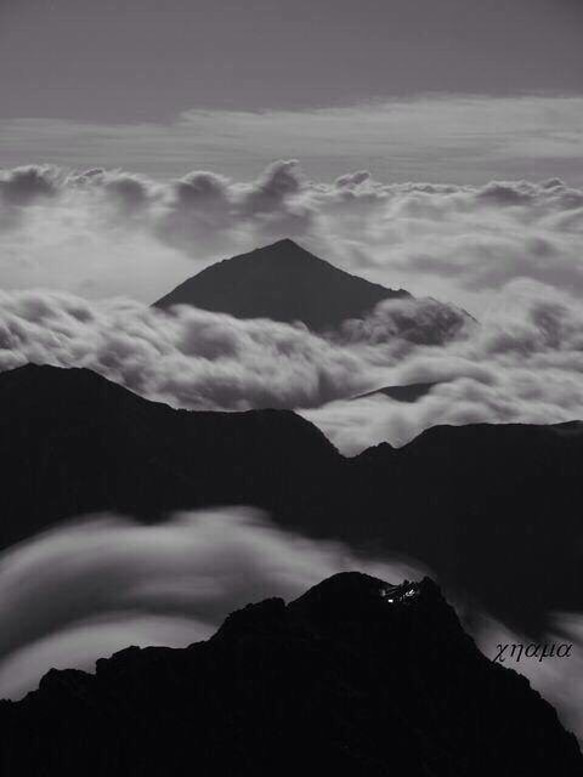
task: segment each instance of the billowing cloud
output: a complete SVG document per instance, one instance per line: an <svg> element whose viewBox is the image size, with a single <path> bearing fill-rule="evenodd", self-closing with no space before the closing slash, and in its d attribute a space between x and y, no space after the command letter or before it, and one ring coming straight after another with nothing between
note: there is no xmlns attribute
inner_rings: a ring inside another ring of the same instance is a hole
<svg viewBox="0 0 583 777"><path fill-rule="evenodd" d="M25 206L32 203L40 198L53 196L57 194L59 187L58 179L59 175L58 169L50 166L38 166L30 165L7 171L0 179L0 192L3 202L8 206Z"/></svg>
<svg viewBox="0 0 583 777"><path fill-rule="evenodd" d="M440 345L468 334L473 331L475 322L460 309L443 304L429 298L427 299L395 299L380 303L364 319L347 319L341 326L338 334L332 333L328 335L344 343L358 343L394 347L396 341L400 340L408 345Z"/></svg>
<svg viewBox="0 0 583 777"><path fill-rule="evenodd" d="M203 409L239 410L262 406L281 407L314 406L335 398L349 395L370 386L375 369L368 369L364 360L356 352L330 343L309 333L306 329L264 320L240 321L229 316L183 307L170 314L122 300L94 303L60 293L26 292L12 293L0 292L0 369L8 369L28 362L66 366L87 367L145 396L164 400L176 406Z"/></svg>
<svg viewBox="0 0 583 777"><path fill-rule="evenodd" d="M439 424L498 423L555 423L583 418L583 310L570 298L532 281L518 281L510 284L478 326L465 338L437 348L420 347L408 350L398 364L390 369L390 385L436 384L425 396L410 404L402 404L381 394L355 400L332 402L321 408L302 412L304 416L316 424L344 453L353 454L384 440L398 446L405 444L425 429Z"/></svg>
<svg viewBox="0 0 583 777"><path fill-rule="evenodd" d="M393 300L381 303L366 319L347 321L341 330L327 337L311 334L305 327L263 320L243 320L190 307L179 307L168 313L122 299L94 302L58 292L0 292L0 371L29 362L70 367L87 367L148 398L191 409L236 410L265 407L298 409L348 455L384 440L401 446L431 425L488 422L551 423L583 418L583 314L579 305L569 297L533 281L517 281L510 284L478 325L431 300ZM438 384L413 404L400 403L382 394L352 399L381 387L417 383Z"/></svg>
<svg viewBox="0 0 583 777"><path fill-rule="evenodd" d="M354 321L349 337L339 334L334 342L311 333L302 325L295 326L266 320L243 320L186 306L177 307L170 313L121 299L93 303L61 292L0 292L0 371L29 362L69 367L87 367L149 398L163 400L175 406L199 409L239 410L261 407L314 407L373 388L385 379L387 365L394 363L441 326L443 336L453 336L465 321L458 311L450 314L457 326L443 327L443 309L430 301L399 300L383 305L370 328L375 333L367 339L365 323L357 333L358 322ZM383 350L376 355L374 345L382 325L386 334ZM416 310L419 314L419 328L415 327Z"/></svg>
<svg viewBox="0 0 583 777"><path fill-rule="evenodd" d="M423 572L402 562L359 557L340 543L309 540L276 528L264 515L254 509L229 509L178 515L164 525L144 527L118 516L101 516L67 524L13 547L0 556L0 697L16 697L35 686L43 674L52 666L90 668L96 659L132 644L182 646L209 636L232 610L273 595L293 599L330 574L355 569L395 582L419 577Z"/></svg>
<svg viewBox="0 0 583 777"><path fill-rule="evenodd" d="M343 451L352 453L383 439L401 445L432 424L486 421L556 422L581 417L581 314L577 296L583 288L583 258L580 251L583 222L583 193L554 178L544 182L492 182L481 187L446 184L381 184L363 169L326 184L308 180L293 160L271 164L255 181L241 183L210 172L193 172L181 179L162 183L131 173L93 169L80 174L45 165L0 172L0 269L5 287L54 285L76 290L82 297L109 296L121 289L152 298L214 258L292 234L314 252L371 279L472 304L481 323L472 328L456 311L429 299L383 303L364 320L349 321L331 338L317 337L299 326L239 320L186 307L169 316L126 300L87 301L62 291L3 292L0 316L0 366L4 369L29 361L91 368L139 393L180 407L235 410L263 406L313 408L306 413ZM439 382L426 396L407 407L381 395L346 403L348 398L381 386Z"/></svg>
<svg viewBox="0 0 583 777"><path fill-rule="evenodd" d="M420 183L380 183L364 170L346 174L329 184L308 179L294 160L273 162L255 181L241 182L207 171L194 171L177 180L159 182L128 172L93 169L83 173L47 166L0 171L0 271L5 288L48 286L95 297L123 294L150 302L208 263L288 236L297 239L311 251L349 270L392 287L404 287L417 295L449 300L480 314L496 292L517 278L529 278L566 291L583 292L583 259L580 246L583 229L583 192L554 178L537 183L522 181L494 181L481 186Z"/></svg>

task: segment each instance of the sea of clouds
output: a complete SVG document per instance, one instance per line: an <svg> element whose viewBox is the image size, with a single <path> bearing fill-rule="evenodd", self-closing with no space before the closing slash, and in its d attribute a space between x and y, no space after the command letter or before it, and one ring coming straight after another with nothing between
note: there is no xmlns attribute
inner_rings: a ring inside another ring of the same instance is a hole
<svg viewBox="0 0 583 777"><path fill-rule="evenodd" d="M180 281L211 262L289 236L306 247L342 267L392 287L403 286L416 295L436 297L480 313L494 293L516 278L528 278L568 293L580 293L583 288L581 236L583 229L583 192L555 179L540 182L494 181L480 186L422 183L381 183L364 171L344 175L329 183L306 179L296 161L275 161L255 180L241 183L209 171L196 171L176 180L162 182L126 172L96 169L80 172L49 166L32 166L0 171L0 277L4 288L53 287L91 297L126 295L152 303Z"/></svg>
<svg viewBox="0 0 583 777"><path fill-rule="evenodd" d="M168 313L125 299L91 301L62 292L44 291L0 292L0 371L29 363L89 368L141 395L181 408L232 411L259 408L295 408L318 426L348 456L383 440L402 446L426 428L437 424L498 423L516 422L552 423L583 418L583 309L571 296L526 279L508 284L491 309L478 324L452 308L448 314L451 325L442 343L433 344L432 333L443 325L444 307L432 300L391 300L381 303L366 319L347 322L340 330L325 336L309 332L305 326L261 320L242 321L229 316L183 306ZM436 383L430 392L412 404L401 403L381 394L357 398L379 387L414 383Z"/></svg>
<svg viewBox="0 0 583 777"><path fill-rule="evenodd" d="M255 181L239 182L208 171L195 171L180 179L162 182L126 172L97 169L81 172L49 166L28 166L0 172L0 370L32 362L89 367L141 394L181 407L236 410L258 407L291 407L301 410L344 451L351 454L384 439L401 446L425 428L439 423L500 422L553 423L583 416L582 372L583 192L555 179L542 182L496 181L479 186L419 183L380 183L365 171L347 174L330 183L308 180L294 160L273 162ZM215 260L289 236L338 266L391 287L405 287L419 299L384 303L364 320L347 322L340 330L324 338L302 327L266 321L238 321L228 316L183 308L165 315L146 306L181 281ZM428 394L409 406L381 395L357 400L351 398L379 387L411 383L438 383ZM474 314L479 324L460 315L460 307Z"/></svg>
<svg viewBox="0 0 583 777"><path fill-rule="evenodd" d="M328 183L307 180L293 160L273 163L256 181L238 182L210 172L194 172L178 180L162 182L121 171L72 171L43 165L0 171L0 371L29 363L87 367L141 395L189 409L240 410L265 407L293 407L317 425L349 456L384 439L401 446L435 423L551 423L583 418L583 253L583 192L555 179L543 182L492 182L481 186L377 182L365 171L348 174ZM291 598L333 572L355 568L393 580L416 576L398 562L357 558L346 547L307 540L275 529L266 517L247 510L180 515L161 527L141 527L120 516L101 516L60 527L5 551L0 560L0 696L16 696L34 685L49 666L90 666L94 659L132 643L181 645L207 636L231 609L266 596ZM263 320L247 321L186 307L166 312L147 306L177 283L217 259L245 251L287 236L338 266L391 287L405 287L419 298L384 302L367 316L324 335L309 332L306 327ZM554 663L525 662L519 667L562 710L566 721L583 731L580 682L582 629L579 617L562 614L549 637L576 642L576 658ZM416 383L436 384L424 397L406 405L381 394L358 397L379 387ZM488 619L478 636L487 655L495 655L496 643L521 640Z"/></svg>

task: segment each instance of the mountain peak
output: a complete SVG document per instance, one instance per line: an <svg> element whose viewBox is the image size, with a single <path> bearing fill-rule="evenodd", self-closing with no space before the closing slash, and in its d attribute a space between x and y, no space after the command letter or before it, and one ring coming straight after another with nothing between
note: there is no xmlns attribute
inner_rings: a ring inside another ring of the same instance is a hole
<svg viewBox="0 0 583 777"><path fill-rule="evenodd" d="M377 603L393 597L396 591L404 586L394 585L364 573L351 571L338 573L331 576L312 588L295 602L296 607L301 607L315 603L325 606L338 602L345 609L348 602L356 602L361 604L373 602Z"/></svg>
<svg viewBox="0 0 583 777"><path fill-rule="evenodd" d="M258 262L264 262L276 264L297 263L303 263L314 267L318 265L325 266L333 271L343 272L330 263L312 253L301 245L290 238L284 238L273 243L258 247L244 254L222 260L221 264L228 264L237 261Z"/></svg>
<svg viewBox="0 0 583 777"><path fill-rule="evenodd" d="M266 250L277 248L295 249L303 252L308 253L302 246L290 238L286 237L276 241L274 243L258 248L259 251Z"/></svg>
<svg viewBox="0 0 583 777"><path fill-rule="evenodd" d="M426 629L423 623L431 612L430 621L439 620L442 626L447 626L449 638L459 638L463 633L453 610L445 601L438 586L429 577L417 582L404 581L398 584L393 584L372 576L358 572L343 572L332 576L312 588L302 596L290 604L288 608L294 616L310 624L314 629L327 631L332 624L335 630L356 623L372 623L390 628L392 624L398 624L401 629L405 621L417 631Z"/></svg>
<svg viewBox="0 0 583 777"><path fill-rule="evenodd" d="M302 322L311 329L317 331L338 327L345 320L364 316L383 300L411 296L404 290L395 291L350 274L313 254L289 238L285 238L274 243L212 265L186 281L156 302L155 306L165 309L178 305L189 305L212 311L226 313L238 318L264 318L286 322Z"/></svg>

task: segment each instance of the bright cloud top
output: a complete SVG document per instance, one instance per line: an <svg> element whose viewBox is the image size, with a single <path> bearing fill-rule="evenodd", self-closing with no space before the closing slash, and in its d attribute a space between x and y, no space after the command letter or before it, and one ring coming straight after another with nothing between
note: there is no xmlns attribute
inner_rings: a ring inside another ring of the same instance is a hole
<svg viewBox="0 0 583 777"><path fill-rule="evenodd" d="M429 348L425 346L409 352L391 371L391 384L438 383L425 396L411 404L402 404L380 394L352 401L333 402L319 409L304 411L303 415L317 425L344 453L353 454L386 440L397 446L405 444L425 429L440 424L462 425L472 423L556 423L583 418L583 312L576 302L535 282L518 281L510 284L478 326L468 336L442 347Z"/></svg>
<svg viewBox="0 0 583 777"><path fill-rule="evenodd" d="M392 300L380 304L366 319L347 322L341 331L325 338L308 332L305 327L262 320L243 320L183 306L167 313L122 300L94 302L57 292L1 292L0 297L0 369L10 369L28 362L89 368L146 397L189 409L236 410L265 407L304 409L303 414L319 426L343 452L353 454L383 439L400 446L428 427L441 423L502 422L550 423L583 418L583 311L571 298L530 280L511 283L479 324L460 320L454 309L446 308L454 326L449 336L435 343L434 332L443 326L444 307L431 300ZM439 382L426 396L411 404L401 404L384 396L347 400L382 386Z"/></svg>
<svg viewBox="0 0 583 777"><path fill-rule="evenodd" d="M90 303L80 298L55 292L0 292L0 369L9 369L28 362L70 367L87 367L149 398L164 400L175 406L199 409L243 410L256 407L290 407L317 406L332 399L353 394L370 387L382 374L382 365L375 367L356 349L348 349L311 334L304 328L263 320L242 321L229 316L181 306L172 315L125 300Z"/></svg>
<svg viewBox="0 0 583 777"><path fill-rule="evenodd" d="M28 167L0 172L0 274L5 288L53 287L95 297L124 294L150 302L213 260L252 249L286 236L296 239L313 252L349 270L392 287L404 287L418 295L430 295L481 311L493 294L515 278L531 278L558 289L583 291L583 258L580 251L583 228L583 192L554 178L540 183L498 181L481 186L412 183L382 184L365 171L344 175L331 184L308 180L294 161L279 161L269 166L255 181L241 183L210 172L193 172L183 178L163 183L129 173L95 169L81 174L54 167Z"/></svg>

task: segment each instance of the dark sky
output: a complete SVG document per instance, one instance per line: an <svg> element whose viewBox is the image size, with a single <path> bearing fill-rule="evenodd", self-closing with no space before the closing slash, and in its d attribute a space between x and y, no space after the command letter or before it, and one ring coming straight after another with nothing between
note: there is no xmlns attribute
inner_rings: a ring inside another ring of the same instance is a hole
<svg viewBox="0 0 583 777"><path fill-rule="evenodd" d="M387 98L437 92L506 95L530 93L581 93L583 86L583 2L579 0L292 0L64 0L0 0L0 102L3 118L44 117L108 123L117 122L164 121L189 108L229 109L294 108L349 104L369 98Z"/></svg>

